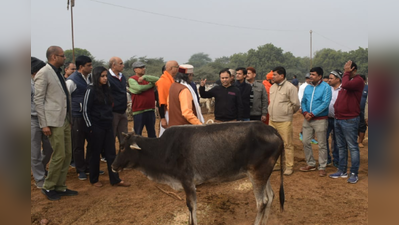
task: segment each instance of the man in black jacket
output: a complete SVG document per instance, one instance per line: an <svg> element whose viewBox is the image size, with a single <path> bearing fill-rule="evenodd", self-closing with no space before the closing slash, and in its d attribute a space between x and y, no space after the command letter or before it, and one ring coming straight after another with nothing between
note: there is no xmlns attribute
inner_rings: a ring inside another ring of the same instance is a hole
<svg viewBox="0 0 399 225"><path fill-rule="evenodd" d="M252 88L251 85L245 82L247 75L247 69L242 67L236 69L236 79L235 86L240 90L241 98L243 106L243 114L241 120L244 121L250 121L250 113L251 109L250 102L250 97Z"/></svg>
<svg viewBox="0 0 399 225"><path fill-rule="evenodd" d="M219 74L220 79L222 86L217 86L208 91L205 91L205 87L206 79L201 81L201 85L199 89L202 98L210 98L215 97L215 112L214 110L215 118L215 122L223 122L241 120L243 113L243 107L240 90L237 87L231 86L230 80L231 78L231 74L228 68L222 70Z"/></svg>

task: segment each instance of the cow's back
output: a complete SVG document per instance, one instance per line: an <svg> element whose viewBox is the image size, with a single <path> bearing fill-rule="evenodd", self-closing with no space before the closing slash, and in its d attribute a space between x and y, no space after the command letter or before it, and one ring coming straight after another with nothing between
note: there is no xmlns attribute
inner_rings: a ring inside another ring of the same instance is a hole
<svg viewBox="0 0 399 225"><path fill-rule="evenodd" d="M162 139L174 140L169 143L167 149L171 150L177 158L171 160L176 162L177 166L184 171L187 176L194 176L195 183L214 182L220 182L239 179L246 174L247 170L252 170L262 163L268 163L268 160L273 160L273 165L279 154L279 148L282 143L282 141L275 129L258 121L253 122L234 122L195 126L178 126L169 128L163 135Z"/></svg>

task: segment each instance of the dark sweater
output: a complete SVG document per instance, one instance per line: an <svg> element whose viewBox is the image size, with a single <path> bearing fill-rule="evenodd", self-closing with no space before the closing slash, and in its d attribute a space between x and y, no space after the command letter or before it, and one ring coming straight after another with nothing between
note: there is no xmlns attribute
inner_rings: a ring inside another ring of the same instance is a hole
<svg viewBox="0 0 399 225"><path fill-rule="evenodd" d="M335 114L335 118L343 120L346 119L352 119L357 117L360 113L360 102L362 97L362 93L365 85L363 79L358 75L354 76L351 80L350 76L350 72L346 72L342 79L342 87L341 85L342 90L339 92L338 97L334 105Z"/></svg>
<svg viewBox="0 0 399 225"><path fill-rule="evenodd" d="M240 90L242 103L243 105L243 113L242 118L250 118L250 113L251 109L250 104L250 97L252 88L251 85L245 82L241 83L238 81L236 81L235 86Z"/></svg>
<svg viewBox="0 0 399 225"><path fill-rule="evenodd" d="M214 112L216 120L225 121L237 120L241 120L243 113L243 107L242 103L240 90L236 87L230 86L226 88L223 86L217 86L208 91L205 91L205 87L201 86L199 89L201 98L210 98L215 97L215 110Z"/></svg>
<svg viewBox="0 0 399 225"><path fill-rule="evenodd" d="M83 117L86 123L86 126L90 128L93 126L102 128L103 129L111 129L112 127L113 116L112 103L106 97L103 101L99 101L97 97L93 86L91 84L87 89L84 100L83 105Z"/></svg>
<svg viewBox="0 0 399 225"><path fill-rule="evenodd" d="M126 112L127 106L127 100L126 79L122 74L122 79L120 80L116 77L112 76L108 70L108 82L110 83L111 87L111 93L113 97L114 101L113 113L114 112L122 114Z"/></svg>

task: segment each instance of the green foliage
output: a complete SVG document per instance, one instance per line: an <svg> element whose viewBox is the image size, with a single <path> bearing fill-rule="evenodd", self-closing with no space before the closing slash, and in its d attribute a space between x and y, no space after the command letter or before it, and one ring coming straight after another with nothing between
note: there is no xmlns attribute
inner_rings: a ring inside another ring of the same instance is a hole
<svg viewBox="0 0 399 225"><path fill-rule="evenodd" d="M287 79L291 80L295 74L301 82L305 79L305 75L310 69L311 64L309 57L296 57L290 52L285 52L280 48L269 43L247 51L246 53L237 53L230 56L223 56L212 61L208 54L202 52L193 54L189 59L188 63L194 66L194 71L195 75L194 80L199 81L206 78L209 81L215 81L219 79L218 72L225 68L235 69L239 67L244 67L253 66L257 71L257 80L261 80L265 79L265 75L278 66L283 66L287 72ZM368 76L368 48L359 48L359 49L348 52L344 52L327 48L317 51L313 59L312 66L319 66L323 68L325 76L334 69L342 70L346 61L351 60L355 62L358 66L358 73ZM124 62L125 66L124 73L127 78L135 74L131 65L137 61L143 61L146 65L146 74L157 76L161 76L161 68L166 63L163 58L151 58L133 56ZM93 67L106 64L101 60L96 60L87 49L75 48L75 56L86 55L92 58L93 62ZM72 50L66 50L65 55L68 61L72 61Z"/></svg>
<svg viewBox="0 0 399 225"><path fill-rule="evenodd" d="M202 52L194 54L189 58L188 64L190 64L194 66L194 68L198 68L204 66L209 63L213 61L212 60L209 56L209 55Z"/></svg>
<svg viewBox="0 0 399 225"><path fill-rule="evenodd" d="M95 58L88 50L79 48L75 48L75 60L78 56L82 56L82 55L90 57L92 59L92 63L93 67L94 68L98 66L102 66L107 67L107 66L104 60L96 60ZM73 53L72 49L71 49L63 51L66 58L66 61L64 62L73 62L74 64L73 57Z"/></svg>

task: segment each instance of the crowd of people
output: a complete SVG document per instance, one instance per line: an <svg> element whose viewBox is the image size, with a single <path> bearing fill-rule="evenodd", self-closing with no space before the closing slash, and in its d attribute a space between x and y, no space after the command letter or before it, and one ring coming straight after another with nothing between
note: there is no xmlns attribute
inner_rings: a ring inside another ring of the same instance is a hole
<svg viewBox="0 0 399 225"><path fill-rule="evenodd" d="M99 177L106 172L100 170L100 159L107 163L110 184L114 186L129 187L129 183L121 179L118 174L112 171L111 166L116 156L116 137L122 149L123 133L128 133L127 106L127 92L132 98L131 110L134 122L133 130L135 134L142 135L145 126L148 138L160 137L168 127L180 125L200 125L205 123L199 102L200 98L215 98L215 123L234 121L260 121L273 127L280 133L285 145L285 165L281 165L277 159L274 171L284 167L284 175L288 176L294 173L293 115L299 110L304 116L301 136L306 164L298 169L304 172L318 170L321 177L327 176L325 171L328 166L337 166L337 172L328 176L332 178L346 178L349 183L357 183L360 158L359 152L368 125L367 100L368 90L365 77L357 74L357 65L349 60L344 66L344 72L338 70L331 71L328 76L323 77L323 68L313 67L306 76L306 81L300 87L296 75L292 81L288 81L285 67L278 66L268 73L262 82L256 80L256 69L252 67L240 67L234 70L227 68L221 70L215 88L205 91L206 79L200 81L199 91L194 82L194 66L187 64L180 65L175 61L168 61L162 69L161 77L146 75L146 66L144 62L137 61L132 64L135 74L128 79L123 75L124 63L120 57L112 57L107 68L101 66L93 68L91 58L87 56L78 56L74 62L65 62L65 56L61 47L51 46L46 51L47 63L31 56L31 169L36 185L49 200L58 200L62 196L73 196L79 193L66 187L66 177L69 166L74 166L79 181L88 179L94 187L103 187ZM318 143L318 167L314 158L311 143ZM156 108L160 118L160 132L156 135ZM351 169L347 172L348 148L351 155ZM332 142L330 147L329 143L330 135Z"/></svg>

